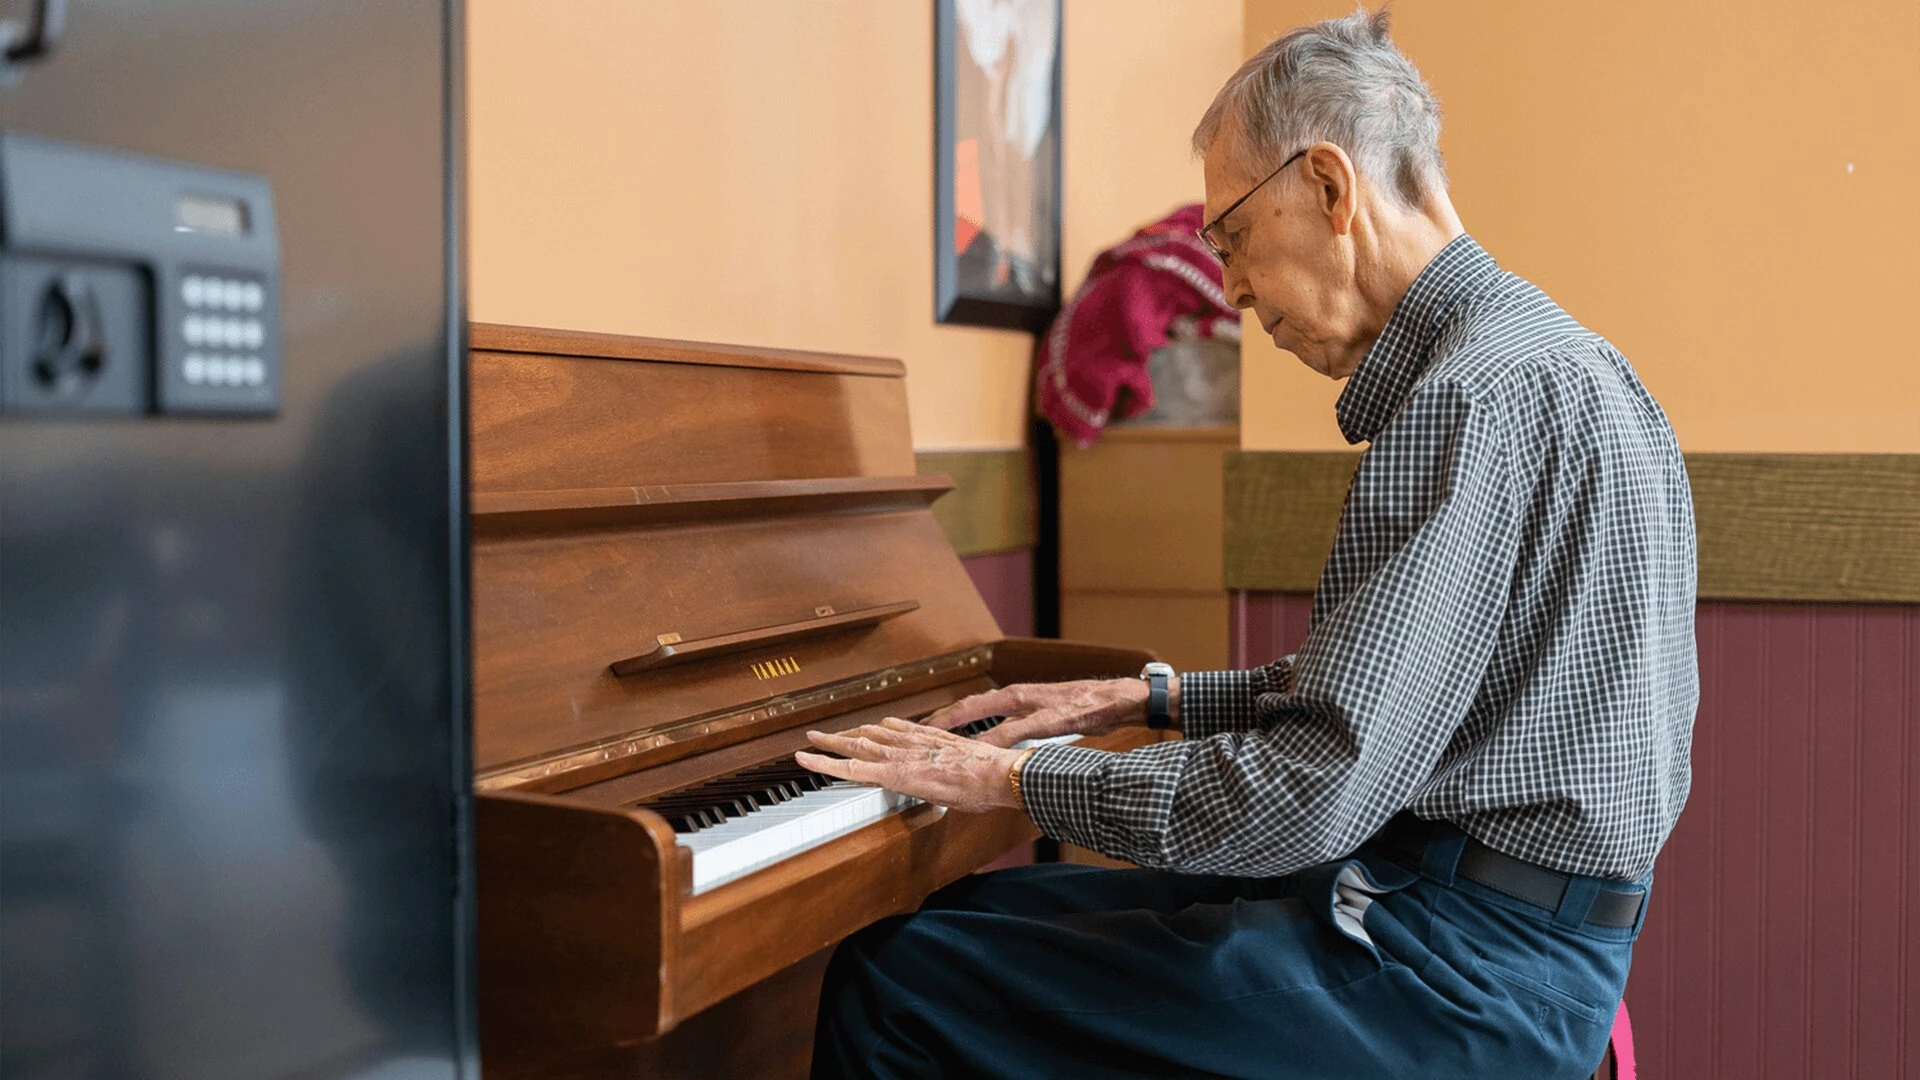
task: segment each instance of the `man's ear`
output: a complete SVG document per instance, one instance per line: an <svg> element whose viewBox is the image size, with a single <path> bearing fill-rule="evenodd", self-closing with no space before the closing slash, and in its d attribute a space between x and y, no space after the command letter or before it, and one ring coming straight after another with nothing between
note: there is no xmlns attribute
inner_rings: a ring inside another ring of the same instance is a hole
<svg viewBox="0 0 1920 1080"><path fill-rule="evenodd" d="M1345 151L1333 143L1321 141L1308 148L1303 167L1317 206L1327 216L1334 235L1345 235L1350 232L1357 209L1358 183L1353 162Z"/></svg>

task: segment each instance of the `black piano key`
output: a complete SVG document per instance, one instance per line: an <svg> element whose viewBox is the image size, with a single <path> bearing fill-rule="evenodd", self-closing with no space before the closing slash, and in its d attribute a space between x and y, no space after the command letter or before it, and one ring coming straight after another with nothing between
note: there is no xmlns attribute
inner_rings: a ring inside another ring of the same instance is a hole
<svg viewBox="0 0 1920 1080"><path fill-rule="evenodd" d="M955 729L955 733L969 738L978 736L996 727L1006 719L1004 716L991 716L974 721Z"/></svg>
<svg viewBox="0 0 1920 1080"><path fill-rule="evenodd" d="M684 813L684 811L696 811L702 807L711 807L712 799L702 799L689 798L685 799L669 798L667 799L651 799L647 805L647 809L652 809L661 813Z"/></svg>
<svg viewBox="0 0 1920 1080"><path fill-rule="evenodd" d="M722 803L749 793L764 785L754 784L735 783L710 787L702 787L698 794L717 804Z"/></svg>

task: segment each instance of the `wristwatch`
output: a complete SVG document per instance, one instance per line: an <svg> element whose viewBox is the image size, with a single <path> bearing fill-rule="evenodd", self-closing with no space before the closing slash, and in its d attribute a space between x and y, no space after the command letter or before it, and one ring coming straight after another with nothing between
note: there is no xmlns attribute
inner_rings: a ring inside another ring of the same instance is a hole
<svg viewBox="0 0 1920 1080"><path fill-rule="evenodd" d="M1145 664L1139 677L1149 683L1149 695L1147 703L1147 725L1150 729L1163 730L1172 727L1172 718L1169 711L1169 684L1176 671L1170 664L1156 661Z"/></svg>

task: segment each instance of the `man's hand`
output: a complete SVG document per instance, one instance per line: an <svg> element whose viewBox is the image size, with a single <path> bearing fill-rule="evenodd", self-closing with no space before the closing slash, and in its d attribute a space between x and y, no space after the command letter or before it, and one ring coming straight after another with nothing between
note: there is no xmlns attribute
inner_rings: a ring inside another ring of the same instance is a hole
<svg viewBox="0 0 1920 1080"><path fill-rule="evenodd" d="M1016 684L969 697L930 714L926 726L951 729L991 716L1004 716L1008 719L977 737L977 741L1004 747L1028 739L1074 734L1093 735L1105 733L1123 726L1145 724L1149 686L1143 679L1112 679L1043 684Z"/></svg>
<svg viewBox="0 0 1920 1080"><path fill-rule="evenodd" d="M878 724L865 725L839 734L811 731L807 735L815 746L844 756L840 758L804 751L796 752L795 761L806 768L842 779L872 784L960 811L976 812L1016 805L1008 775L1019 752L904 720L889 718Z"/></svg>

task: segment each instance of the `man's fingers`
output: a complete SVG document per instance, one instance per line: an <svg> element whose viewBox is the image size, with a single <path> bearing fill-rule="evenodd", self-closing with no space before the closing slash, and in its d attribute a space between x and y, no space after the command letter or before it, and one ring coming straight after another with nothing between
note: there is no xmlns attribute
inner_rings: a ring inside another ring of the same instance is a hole
<svg viewBox="0 0 1920 1080"><path fill-rule="evenodd" d="M890 756L892 747L868 735L849 733L835 733L808 731L808 738L816 746L845 757L872 761L885 760ZM858 733L864 729L853 729Z"/></svg>
<svg viewBox="0 0 1920 1080"><path fill-rule="evenodd" d="M1044 709L1027 717L1005 721L977 737L983 742L1000 747L1009 747L1028 738L1044 737L1066 733L1070 728L1062 711L1055 709Z"/></svg>
<svg viewBox="0 0 1920 1080"><path fill-rule="evenodd" d="M883 722L879 735L893 745L903 747L927 747L944 745L963 738L947 731L900 719L889 719Z"/></svg>
<svg viewBox="0 0 1920 1080"><path fill-rule="evenodd" d="M881 745L904 748L941 745L963 738L952 733L898 718L888 718L877 724L852 729L842 734L860 738L866 738Z"/></svg>
<svg viewBox="0 0 1920 1080"><path fill-rule="evenodd" d="M950 730L989 716L1003 715L1009 710L1017 707L1017 687L1006 687L971 696L935 711L926 718L925 725L945 730Z"/></svg>
<svg viewBox="0 0 1920 1080"><path fill-rule="evenodd" d="M897 718L883 720L881 730L897 745L931 746L946 745L966 741L965 737L946 730Z"/></svg>
<svg viewBox="0 0 1920 1080"><path fill-rule="evenodd" d="M864 783L876 767L873 763L849 758L838 758L806 751L797 751L794 758L798 764L813 771L841 779Z"/></svg>
<svg viewBox="0 0 1920 1080"><path fill-rule="evenodd" d="M865 725L837 733L810 731L807 738L817 747L853 759L875 762L891 761L899 754L914 749L940 745L962 739L950 733L896 718L889 718L878 724Z"/></svg>

